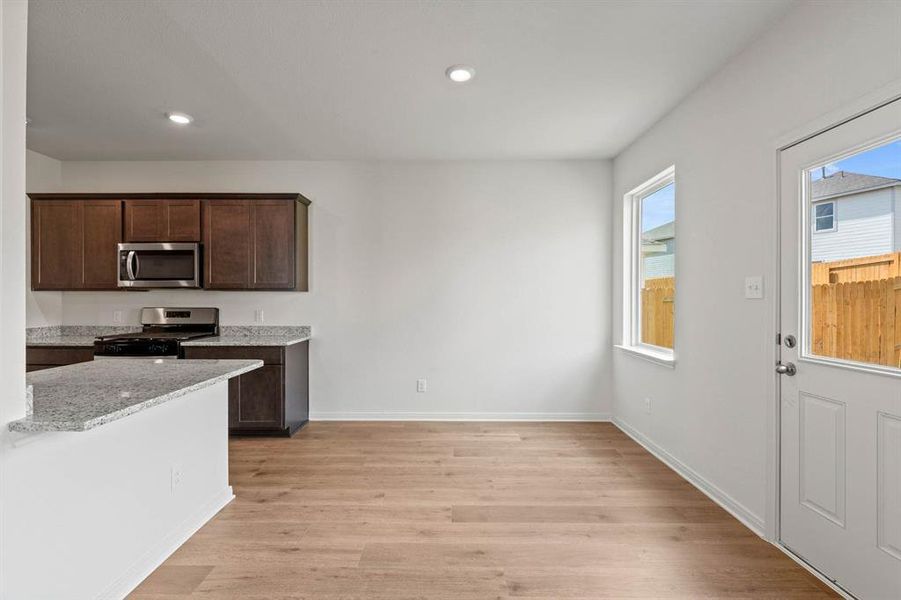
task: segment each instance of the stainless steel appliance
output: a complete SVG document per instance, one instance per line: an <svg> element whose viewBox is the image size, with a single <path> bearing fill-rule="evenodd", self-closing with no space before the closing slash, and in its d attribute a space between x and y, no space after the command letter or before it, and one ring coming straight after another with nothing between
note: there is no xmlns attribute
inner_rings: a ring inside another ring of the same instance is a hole
<svg viewBox="0 0 901 600"><path fill-rule="evenodd" d="M218 335L219 331L219 308L143 308L141 312L142 330L134 332L97 337L94 343L94 359L119 358L183 358L182 342L189 340Z"/></svg>
<svg viewBox="0 0 901 600"><path fill-rule="evenodd" d="M161 243L118 243L118 286L128 288L201 288L201 276L200 243L175 243L163 242Z"/></svg>

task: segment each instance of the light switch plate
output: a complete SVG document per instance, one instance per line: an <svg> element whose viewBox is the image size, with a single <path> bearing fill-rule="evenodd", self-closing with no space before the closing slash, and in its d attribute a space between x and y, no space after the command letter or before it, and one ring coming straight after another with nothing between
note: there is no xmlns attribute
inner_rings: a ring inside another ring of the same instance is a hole
<svg viewBox="0 0 901 600"><path fill-rule="evenodd" d="M745 281L744 294L746 299L762 299L764 296L764 284L762 276L746 276Z"/></svg>

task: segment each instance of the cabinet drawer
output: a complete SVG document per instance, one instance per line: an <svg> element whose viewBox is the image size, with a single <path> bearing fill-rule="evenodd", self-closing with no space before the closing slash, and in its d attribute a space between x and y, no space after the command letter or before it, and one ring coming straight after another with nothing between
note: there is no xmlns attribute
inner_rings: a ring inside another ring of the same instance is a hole
<svg viewBox="0 0 901 600"><path fill-rule="evenodd" d="M26 347L26 364L38 365L57 366L93 361L93 347Z"/></svg>
<svg viewBox="0 0 901 600"><path fill-rule="evenodd" d="M232 346L218 347L195 347L189 346L184 348L184 355L186 359L242 359L261 360L266 364L280 365L284 363L284 349L280 347Z"/></svg>

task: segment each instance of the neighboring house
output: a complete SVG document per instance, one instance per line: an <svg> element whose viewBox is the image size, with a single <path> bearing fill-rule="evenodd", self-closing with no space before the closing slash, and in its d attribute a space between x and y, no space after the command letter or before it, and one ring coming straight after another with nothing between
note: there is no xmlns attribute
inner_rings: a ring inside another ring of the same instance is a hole
<svg viewBox="0 0 901 600"><path fill-rule="evenodd" d="M811 182L811 259L815 262L826 262L861 257L879 255L901 251L901 179L897 179L840 171Z"/></svg>
<svg viewBox="0 0 901 600"><path fill-rule="evenodd" d="M674 220L647 231L642 234L642 274L644 279L674 277Z"/></svg>

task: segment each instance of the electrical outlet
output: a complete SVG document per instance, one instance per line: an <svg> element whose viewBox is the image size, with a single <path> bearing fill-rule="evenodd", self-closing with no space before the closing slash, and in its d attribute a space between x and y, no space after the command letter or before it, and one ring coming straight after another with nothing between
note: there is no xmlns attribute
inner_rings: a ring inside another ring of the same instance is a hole
<svg viewBox="0 0 901 600"><path fill-rule="evenodd" d="M427 391L427 380L425 379L417 379L417 392L422 393L428 392Z"/></svg>
<svg viewBox="0 0 901 600"><path fill-rule="evenodd" d="M744 294L746 299L762 299L764 296L763 276L747 276L745 279L745 290Z"/></svg>
<svg viewBox="0 0 901 600"><path fill-rule="evenodd" d="M171 467L171 492L175 494L181 485L183 478L183 472L181 466L177 464L173 464Z"/></svg>
<svg viewBox="0 0 901 600"><path fill-rule="evenodd" d="M114 310L113 313L113 322L117 324L120 324L124 322L124 315L122 310Z"/></svg>
<svg viewBox="0 0 901 600"><path fill-rule="evenodd" d="M260 324L264 323L264 313L263 309L256 309L254 312L254 322L256 323L260 323Z"/></svg>
<svg viewBox="0 0 901 600"><path fill-rule="evenodd" d="M646 414L650 414L651 412L651 398L647 397L649 398L645 398L644 403L644 409Z"/></svg>

